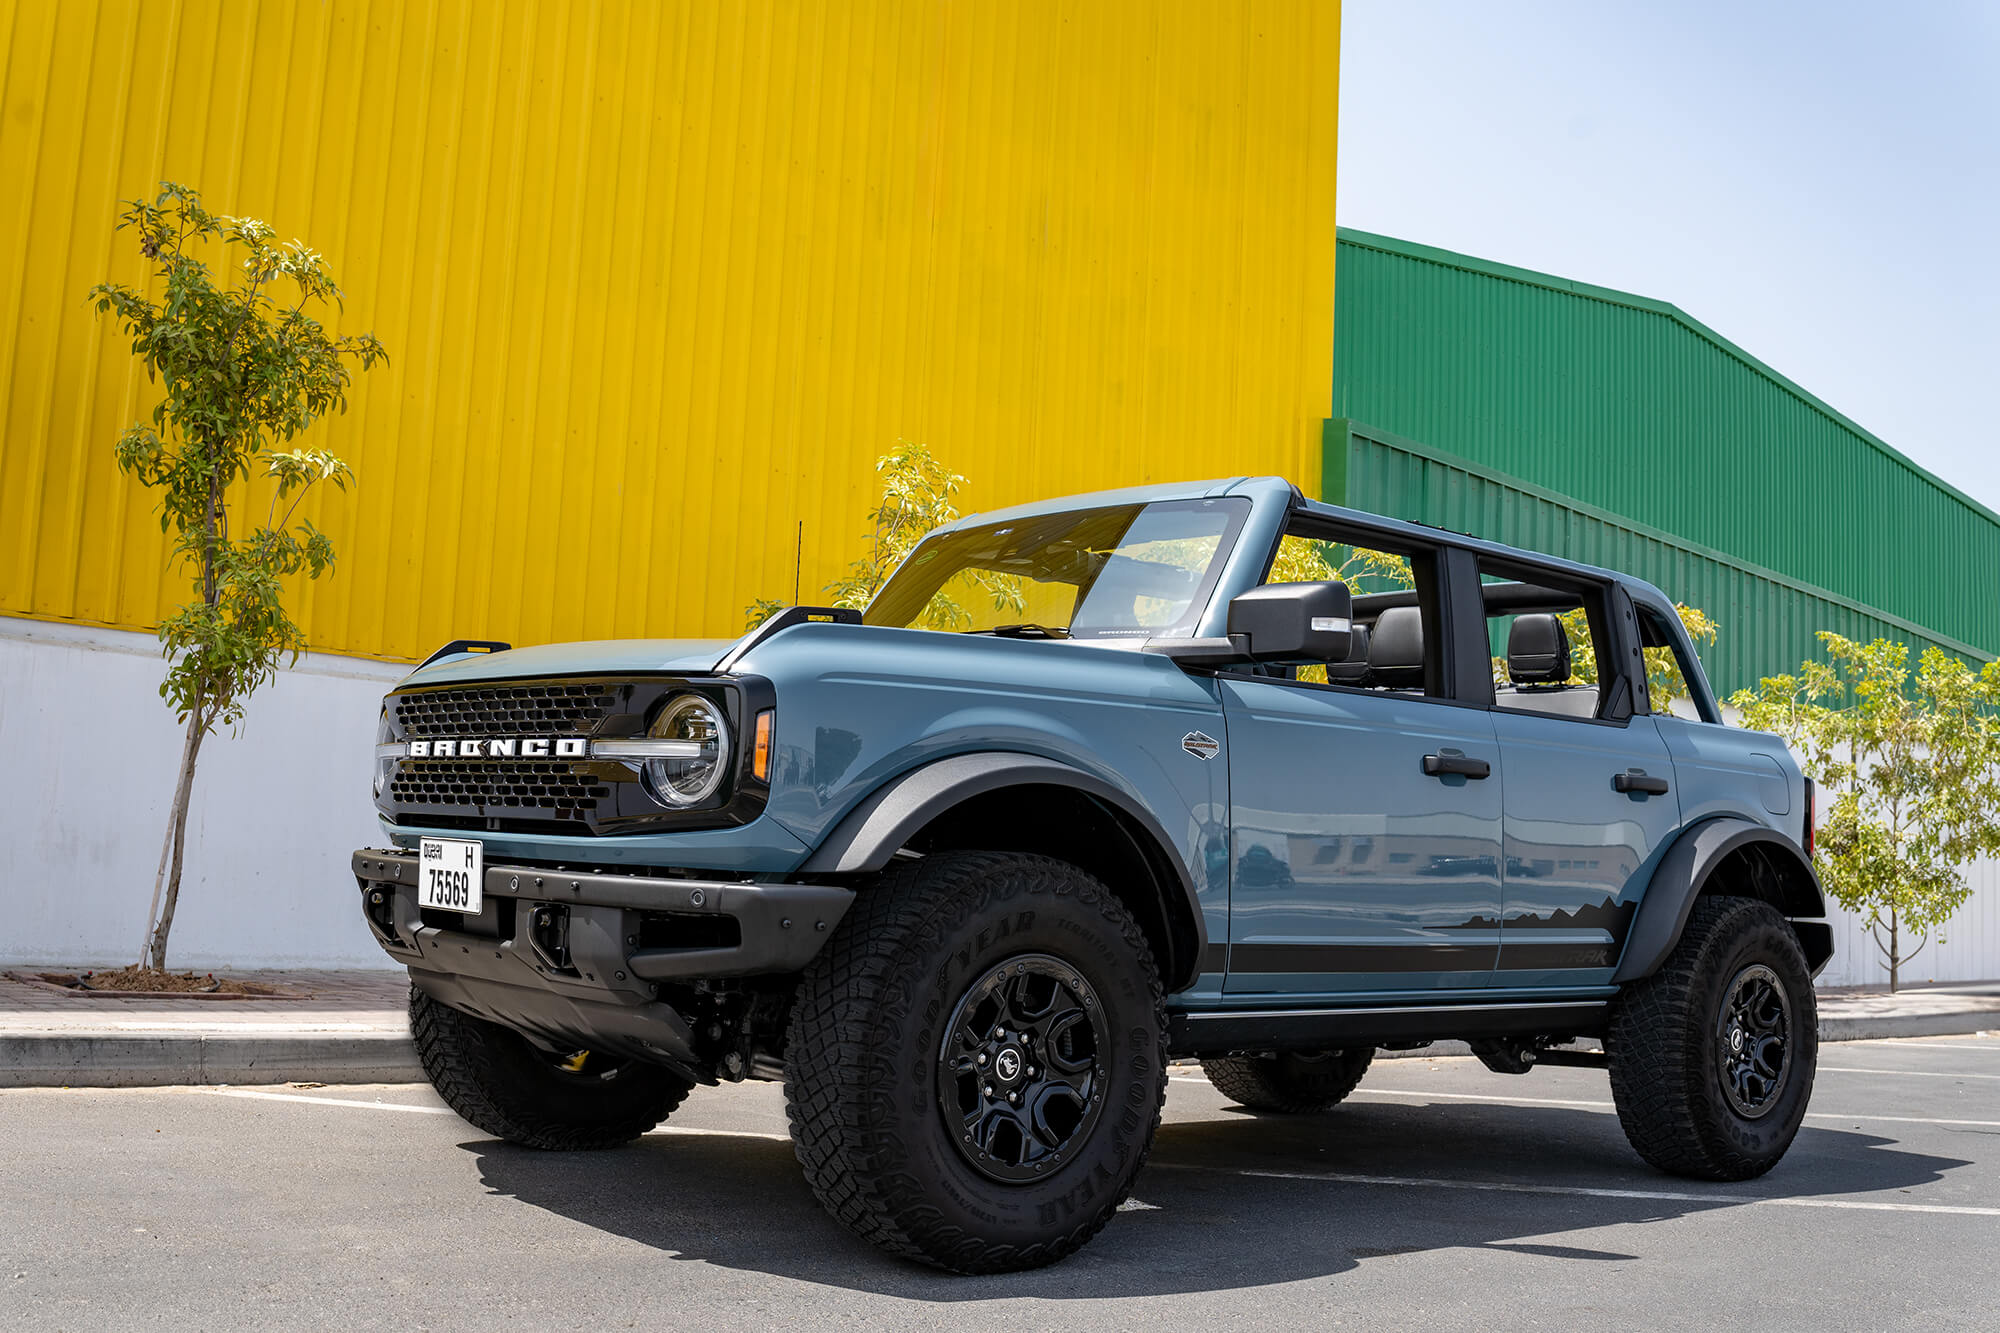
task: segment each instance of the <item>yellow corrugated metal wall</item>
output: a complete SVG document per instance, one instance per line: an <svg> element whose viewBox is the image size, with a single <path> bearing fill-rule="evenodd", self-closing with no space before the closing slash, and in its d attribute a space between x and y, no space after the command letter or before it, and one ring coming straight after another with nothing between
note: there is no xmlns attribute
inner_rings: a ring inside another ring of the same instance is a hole
<svg viewBox="0 0 2000 1333"><path fill-rule="evenodd" d="M528 0L0 0L0 613L146 628L181 597L148 495L115 472L112 440L151 404L121 335L85 305L92 282L143 279L142 258L111 226L118 202L169 178L199 186L218 211L260 216L323 251L349 294L341 329L377 331L394 357L311 442L347 457L361 484L313 513L340 546L338 572L293 599L315 649L408 659L455 635L531 642L584 637L735 632L752 597L792 597L795 525L802 520L805 600L859 552L877 457L900 439L925 442L972 481L968 508L1150 480L1278 471L1316 490L1321 421L1330 414L1338 0L1188 0L533 3Z"/></svg>

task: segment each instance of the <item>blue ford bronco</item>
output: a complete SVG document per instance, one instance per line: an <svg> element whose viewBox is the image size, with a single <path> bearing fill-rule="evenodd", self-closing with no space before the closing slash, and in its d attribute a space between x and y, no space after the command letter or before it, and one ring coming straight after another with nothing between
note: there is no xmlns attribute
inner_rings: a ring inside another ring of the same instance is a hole
<svg viewBox="0 0 2000 1333"><path fill-rule="evenodd" d="M1799 1130L1816 1072L1815 976L1833 947L1810 857L1813 794L1779 739L1725 726L1673 604L1651 585L1612 572L1310 501L1280 478L1239 479L1099 493L971 516L926 536L864 611L792 607L736 642L624 641L529 647L458 641L427 661L384 699L375 754L375 797L388 844L352 856L367 925L412 977L411 1022L422 1061L442 1098L476 1128L537 1149L599 1149L627 1142L666 1119L698 1083L781 1079L798 1160L826 1210L884 1250L960 1272L1013 1271L1063 1258L1103 1227L1130 1191L1155 1136L1171 1058L1197 1057L1220 1092L1254 1112L1321 1113L1353 1091L1376 1051L1460 1038L1499 1073L1555 1064L1604 1066L1630 1143L1659 1169L1709 1180L1742 1180L1772 1168Z"/></svg>

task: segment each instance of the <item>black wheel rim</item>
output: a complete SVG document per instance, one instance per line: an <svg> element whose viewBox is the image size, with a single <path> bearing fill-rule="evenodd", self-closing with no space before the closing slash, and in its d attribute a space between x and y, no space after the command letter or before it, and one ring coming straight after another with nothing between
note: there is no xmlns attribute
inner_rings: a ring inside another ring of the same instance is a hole
<svg viewBox="0 0 2000 1333"><path fill-rule="evenodd" d="M1789 1079L1791 1070L1791 1008L1786 987L1774 971L1764 964L1753 964L1740 970L1727 989L1716 1027L1718 1072L1722 1089L1733 1110L1748 1119L1761 1118L1775 1106Z"/></svg>
<svg viewBox="0 0 2000 1333"><path fill-rule="evenodd" d="M1102 1109L1108 1039L1103 1008L1090 984L1069 964L1046 954L1015 955L990 969L969 986L951 1016L939 1052L938 1095L946 1127L960 1154L976 1171L998 1182L1027 1183L1054 1173L1086 1141Z"/></svg>

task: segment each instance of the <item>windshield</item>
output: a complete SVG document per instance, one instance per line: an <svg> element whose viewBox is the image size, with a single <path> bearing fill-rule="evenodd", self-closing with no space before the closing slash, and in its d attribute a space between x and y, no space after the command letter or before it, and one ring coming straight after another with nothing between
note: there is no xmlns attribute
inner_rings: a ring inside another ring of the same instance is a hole
<svg viewBox="0 0 2000 1333"><path fill-rule="evenodd" d="M1095 638L1189 636L1251 507L1246 499L1171 501L1071 511L948 532L925 540L909 556L866 609L864 622L877 625L1033 636Z"/></svg>

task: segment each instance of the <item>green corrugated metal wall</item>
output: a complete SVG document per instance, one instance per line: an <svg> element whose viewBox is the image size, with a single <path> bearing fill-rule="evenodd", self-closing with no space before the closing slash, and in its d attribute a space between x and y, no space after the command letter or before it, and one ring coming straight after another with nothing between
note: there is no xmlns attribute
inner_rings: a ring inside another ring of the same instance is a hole
<svg viewBox="0 0 2000 1333"><path fill-rule="evenodd" d="M1934 478L1838 413L1671 305L1345 228L1339 233L1333 412L1551 492L1535 504L1503 499L1514 483L1481 482L1459 499L1432 489L1415 510L1391 485L1421 484L1425 473L1408 449L1366 455L1347 501L1635 572L1722 620L1718 680L1730 686L1794 665L1812 647L1812 629L1921 636L1990 655L2000 650L2000 516ZM1324 482L1328 499L1338 498L1331 453Z"/></svg>
<svg viewBox="0 0 2000 1333"><path fill-rule="evenodd" d="M1327 422L1322 473L1328 499L1364 510L1412 520L1638 575L1679 601L1706 610L1720 625L1716 642L1703 648L1704 667L1720 697L1754 684L1759 677L1792 669L1815 649L1814 633L1824 628L1861 641L1884 636L1910 643L1914 652L1931 643L1980 661L1990 653L1774 571L1739 560L1473 462L1357 422L1339 419Z"/></svg>

